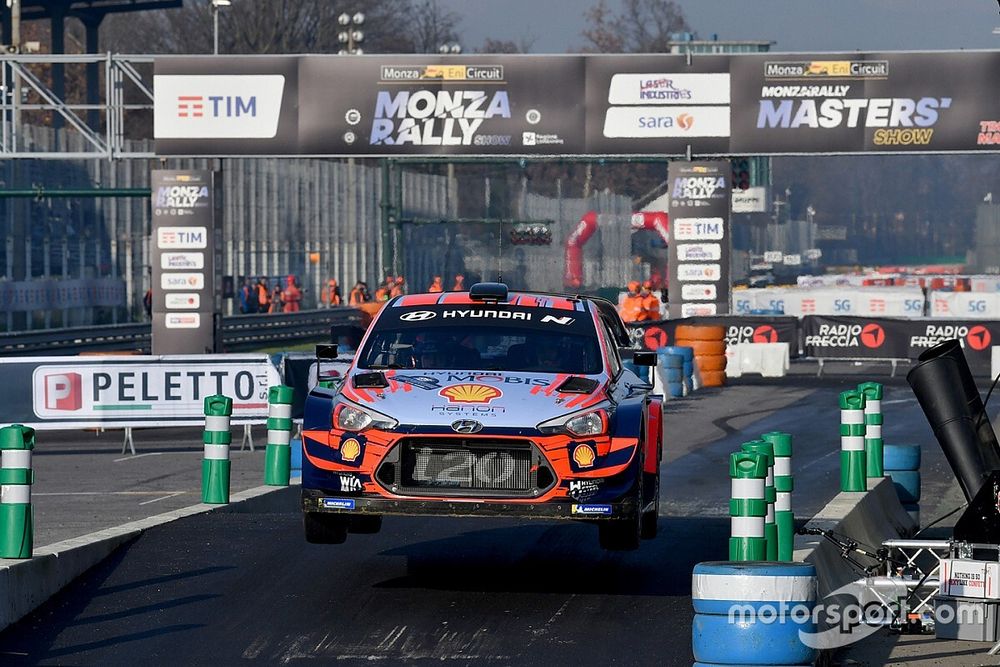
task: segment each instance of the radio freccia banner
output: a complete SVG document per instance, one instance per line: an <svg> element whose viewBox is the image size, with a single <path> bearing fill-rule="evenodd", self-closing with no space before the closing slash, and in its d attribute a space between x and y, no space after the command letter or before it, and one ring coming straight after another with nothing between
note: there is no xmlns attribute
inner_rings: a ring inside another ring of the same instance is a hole
<svg viewBox="0 0 1000 667"><path fill-rule="evenodd" d="M281 383L280 375L267 355L220 354L189 356L29 357L0 359L0 366L6 379L3 394L6 421L45 429L100 427L130 427L200 425L204 423L204 398L221 393L233 399L233 423L265 423L268 411L268 388ZM19 388L31 386L30 394Z"/></svg>
<svg viewBox="0 0 1000 667"><path fill-rule="evenodd" d="M1000 78L1000 52L789 54L679 55L376 55L347 58L331 55L238 57L214 56L162 57L155 60L154 138L159 155L622 155L745 154L996 151L1000 148L1000 99L993 84Z"/></svg>

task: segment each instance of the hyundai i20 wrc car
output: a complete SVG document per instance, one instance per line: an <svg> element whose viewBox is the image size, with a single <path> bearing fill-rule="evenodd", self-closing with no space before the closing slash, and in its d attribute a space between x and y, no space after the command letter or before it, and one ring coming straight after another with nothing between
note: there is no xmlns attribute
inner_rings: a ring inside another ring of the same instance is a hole
<svg viewBox="0 0 1000 667"><path fill-rule="evenodd" d="M628 333L611 302L595 298L510 292L502 283L479 283L466 292L406 295L389 300L370 326L342 383L336 388L317 387L307 396L303 426L302 503L306 541L317 543L343 543L348 533L378 532L383 515L501 516L518 518L583 520L596 523L603 548L629 550L656 534L662 441L661 397L651 393L652 388L622 364L623 353L639 366L656 363L652 352L631 352Z"/></svg>

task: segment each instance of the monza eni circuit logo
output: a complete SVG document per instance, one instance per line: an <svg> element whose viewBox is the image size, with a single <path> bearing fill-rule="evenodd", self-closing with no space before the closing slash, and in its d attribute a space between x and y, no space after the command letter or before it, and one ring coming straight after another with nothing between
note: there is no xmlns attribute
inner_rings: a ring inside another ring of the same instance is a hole
<svg viewBox="0 0 1000 667"><path fill-rule="evenodd" d="M481 384L462 384L452 385L439 391L439 395L448 399L449 403L472 404L487 404L503 395L501 390L493 386Z"/></svg>
<svg viewBox="0 0 1000 667"><path fill-rule="evenodd" d="M991 343L991 333L985 326L980 325L971 326L966 336L966 341L969 347L977 351L982 351L988 348Z"/></svg>

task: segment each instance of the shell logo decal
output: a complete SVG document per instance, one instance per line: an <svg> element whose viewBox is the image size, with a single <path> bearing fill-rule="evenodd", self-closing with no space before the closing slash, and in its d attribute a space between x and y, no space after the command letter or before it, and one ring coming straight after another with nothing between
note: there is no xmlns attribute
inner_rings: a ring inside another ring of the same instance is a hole
<svg viewBox="0 0 1000 667"><path fill-rule="evenodd" d="M450 403L482 404L487 403L502 396L503 392L499 389L493 386L481 384L460 384L450 386L440 390L439 395L447 398Z"/></svg>
<svg viewBox="0 0 1000 667"><path fill-rule="evenodd" d="M586 444L580 444L575 447L572 454L573 461L581 468L589 468L593 466L596 458L596 453L590 445Z"/></svg>
<svg viewBox="0 0 1000 667"><path fill-rule="evenodd" d="M353 462L357 459L361 452L361 447L359 442L355 438L350 438L342 443L340 450L341 459L346 462Z"/></svg>

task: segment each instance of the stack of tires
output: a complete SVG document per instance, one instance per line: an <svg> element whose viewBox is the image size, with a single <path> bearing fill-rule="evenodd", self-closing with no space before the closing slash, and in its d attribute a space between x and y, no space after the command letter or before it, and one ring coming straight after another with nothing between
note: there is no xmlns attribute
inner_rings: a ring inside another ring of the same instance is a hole
<svg viewBox="0 0 1000 667"><path fill-rule="evenodd" d="M695 566L692 578L692 597L695 613L692 631L692 648L697 665L809 665L817 659L817 651L803 644L799 632L813 636L818 630L812 612L817 600L816 568L810 563L738 562L701 562Z"/></svg>
<svg viewBox="0 0 1000 667"><path fill-rule="evenodd" d="M921 496L921 478L919 470L921 461L921 452L919 444L885 444L883 450L884 474L892 479L899 500L918 526L920 525L919 501Z"/></svg>
<svg viewBox="0 0 1000 667"><path fill-rule="evenodd" d="M646 366L636 366L631 359L623 359L623 366L634 373L645 382L650 382L650 367Z"/></svg>
<svg viewBox="0 0 1000 667"><path fill-rule="evenodd" d="M724 385L726 364L725 327L713 325L678 325L675 330L676 346L692 348L695 362L694 366L697 371L696 384L705 387L720 387Z"/></svg>
<svg viewBox="0 0 1000 667"><path fill-rule="evenodd" d="M693 351L690 347L667 346L657 349L658 361L664 394L674 397L684 396L693 391L693 376L694 360Z"/></svg>

